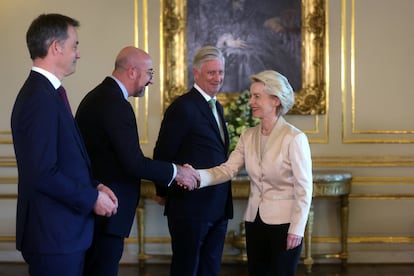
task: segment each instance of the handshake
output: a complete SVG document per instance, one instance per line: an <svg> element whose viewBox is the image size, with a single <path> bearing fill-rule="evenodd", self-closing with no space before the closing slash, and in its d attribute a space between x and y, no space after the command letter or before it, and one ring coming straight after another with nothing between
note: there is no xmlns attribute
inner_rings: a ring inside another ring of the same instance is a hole
<svg viewBox="0 0 414 276"><path fill-rule="evenodd" d="M200 175L198 171L194 169L191 165L187 164L182 165L184 166L176 165L177 169L177 174L175 179L178 185L184 188L184 189L193 190L199 187L200 181Z"/></svg>
<svg viewBox="0 0 414 276"><path fill-rule="evenodd" d="M95 203L94 207L94 211L97 215L109 217L117 213L118 204L118 200L116 196L110 188L101 183L97 187L98 193L98 197ZM193 190L199 187L200 181L200 175L198 171L194 169L191 165L185 164L184 166L176 165L177 169L177 174L175 178L177 184L185 189Z"/></svg>

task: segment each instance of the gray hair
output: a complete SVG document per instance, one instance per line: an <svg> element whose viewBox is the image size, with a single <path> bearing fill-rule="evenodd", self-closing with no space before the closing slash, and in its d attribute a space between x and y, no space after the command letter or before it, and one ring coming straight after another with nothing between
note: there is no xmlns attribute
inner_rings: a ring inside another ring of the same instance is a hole
<svg viewBox="0 0 414 276"><path fill-rule="evenodd" d="M281 74L275 71L271 70L266 70L261 72L250 77L253 82L260 82L264 84L264 92L271 95L278 97L281 103L281 108L278 109L278 115L284 115L293 107L295 99L294 98L294 93L293 89L289 83L287 78Z"/></svg>
<svg viewBox="0 0 414 276"><path fill-rule="evenodd" d="M199 49L195 55L193 61L193 67L197 69L198 70L200 70L202 65L207 61L210 60L219 59L223 62L223 66L225 63L225 59L222 52L219 48L212 46L204 46Z"/></svg>

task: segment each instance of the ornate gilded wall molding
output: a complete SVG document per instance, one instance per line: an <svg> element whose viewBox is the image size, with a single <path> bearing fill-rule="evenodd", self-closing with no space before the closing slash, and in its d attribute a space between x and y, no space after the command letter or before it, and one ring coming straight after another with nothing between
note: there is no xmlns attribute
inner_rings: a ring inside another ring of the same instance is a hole
<svg viewBox="0 0 414 276"><path fill-rule="evenodd" d="M302 0L302 89L296 92L296 103L289 114L295 114L306 115L325 114L326 110L325 52L325 0ZM164 64L164 108L168 107L174 98L182 94L187 91L187 54L186 27L188 23L186 19L186 14L187 0L163 0L163 6L162 33L164 41L163 50ZM228 93L221 93L225 95Z"/></svg>

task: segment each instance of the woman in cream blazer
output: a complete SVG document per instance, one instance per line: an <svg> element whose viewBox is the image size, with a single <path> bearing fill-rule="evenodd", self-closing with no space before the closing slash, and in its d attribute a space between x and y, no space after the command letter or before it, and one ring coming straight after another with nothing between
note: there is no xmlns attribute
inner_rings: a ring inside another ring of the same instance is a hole
<svg viewBox="0 0 414 276"><path fill-rule="evenodd" d="M252 116L261 120L257 126L247 129L242 133L235 149L231 154L227 162L211 169L199 170L201 179L200 188L224 182L234 177L244 167L250 179L250 194L244 218L246 229L246 240L249 275L294 275L300 256L303 238L312 198L312 165L310 149L307 137L304 133L286 121L283 116L294 104L294 91L284 76L274 71L268 70L252 76L252 83L250 89L251 98L249 102L252 112Z"/></svg>

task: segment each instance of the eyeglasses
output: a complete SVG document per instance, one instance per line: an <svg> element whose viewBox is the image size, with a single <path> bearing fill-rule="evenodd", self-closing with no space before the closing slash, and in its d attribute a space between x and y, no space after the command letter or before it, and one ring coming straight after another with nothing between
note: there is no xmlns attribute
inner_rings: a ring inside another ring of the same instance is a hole
<svg viewBox="0 0 414 276"><path fill-rule="evenodd" d="M150 78L149 81L151 81L152 80L155 73L155 70L154 69L150 69L146 71L146 72Z"/></svg>
<svg viewBox="0 0 414 276"><path fill-rule="evenodd" d="M149 79L145 85L146 86L147 86L152 83L152 80L155 72L154 69L150 69L146 71L146 72L149 77Z"/></svg>
<svg viewBox="0 0 414 276"><path fill-rule="evenodd" d="M155 70L151 68L152 69L145 70L138 68L140 67L134 66L129 67L135 70L141 70L146 72L149 77L149 81L151 81L152 80L155 73ZM120 67L124 69L124 70L128 70L128 68L120 66L118 67Z"/></svg>

